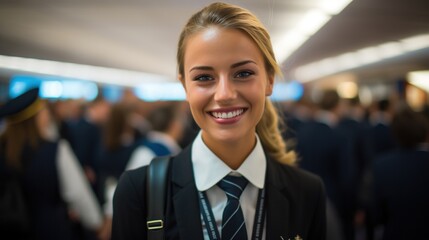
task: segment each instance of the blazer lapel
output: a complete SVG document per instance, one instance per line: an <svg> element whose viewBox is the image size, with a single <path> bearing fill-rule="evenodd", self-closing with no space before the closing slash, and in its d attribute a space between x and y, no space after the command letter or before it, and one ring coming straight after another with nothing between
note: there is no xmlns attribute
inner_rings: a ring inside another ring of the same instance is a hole
<svg viewBox="0 0 429 240"><path fill-rule="evenodd" d="M174 183L173 190L173 200L176 217L180 235L180 239L188 239L203 240L202 226L201 222L199 204L198 193L195 184L191 159L191 146L189 146L181 152L182 153L177 156L172 163L172 182Z"/></svg>
<svg viewBox="0 0 429 240"><path fill-rule="evenodd" d="M173 196L173 202L178 226L181 239L203 240L202 226L200 214L198 193L195 184L191 159L191 145L185 149L172 162L172 168ZM287 239L286 237L290 235L290 202L285 193L286 186L284 178L275 163L267 157L266 192L266 205L267 209L266 218L266 239Z"/></svg>
<svg viewBox="0 0 429 240"><path fill-rule="evenodd" d="M273 164L271 160L267 158L267 168L266 185L267 189L266 193L267 203L266 207L267 211L266 218L267 216L266 225L266 239L282 239L281 237L288 240L287 236L289 236L290 230L290 221L289 217L290 201L282 190L286 187L280 177L279 172Z"/></svg>

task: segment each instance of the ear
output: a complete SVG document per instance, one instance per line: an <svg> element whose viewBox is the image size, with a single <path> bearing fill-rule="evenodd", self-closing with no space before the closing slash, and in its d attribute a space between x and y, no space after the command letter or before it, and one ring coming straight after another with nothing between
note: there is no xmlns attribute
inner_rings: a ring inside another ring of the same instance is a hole
<svg viewBox="0 0 429 240"><path fill-rule="evenodd" d="M268 76L266 88L265 93L266 96L271 96L272 92L273 92L274 76L273 74L269 74Z"/></svg>
<svg viewBox="0 0 429 240"><path fill-rule="evenodd" d="M178 74L178 80L181 82L186 94L186 99L188 102L188 92L186 88L185 80L182 74Z"/></svg>

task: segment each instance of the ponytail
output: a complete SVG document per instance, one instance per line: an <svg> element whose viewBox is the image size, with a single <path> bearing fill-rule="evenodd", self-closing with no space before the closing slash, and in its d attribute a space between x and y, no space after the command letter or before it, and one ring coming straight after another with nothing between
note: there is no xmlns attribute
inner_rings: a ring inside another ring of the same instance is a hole
<svg viewBox="0 0 429 240"><path fill-rule="evenodd" d="M256 131L258 135L265 150L268 152L269 156L283 164L291 165L295 165L296 159L296 153L293 151L288 149L279 129L279 117L275 108L271 101L267 98L265 107L263 115L260 121L256 127Z"/></svg>

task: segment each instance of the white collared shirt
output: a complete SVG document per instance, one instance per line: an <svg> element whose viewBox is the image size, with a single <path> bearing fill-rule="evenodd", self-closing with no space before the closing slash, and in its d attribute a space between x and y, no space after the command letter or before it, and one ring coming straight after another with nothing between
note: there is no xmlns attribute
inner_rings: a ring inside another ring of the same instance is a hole
<svg viewBox="0 0 429 240"><path fill-rule="evenodd" d="M202 140L201 130L192 146L192 158L193 170L197 189L202 192L205 191L209 200L219 233L221 235L222 214L227 202L227 198L224 191L216 185L222 178L229 174L237 176L244 176L249 182L242 194L240 198L240 205L243 211L247 231L248 239L251 239L254 221L256 207L259 189L264 188L266 169L266 158L260 141L255 132L255 136L257 141L253 150L237 170L233 170L227 166L224 162L213 153ZM209 240L207 229L201 214L201 220L203 227L204 239ZM265 226L262 239L265 239L266 234L265 231Z"/></svg>
<svg viewBox="0 0 429 240"><path fill-rule="evenodd" d="M57 166L60 188L60 193L63 199L68 205L68 206L78 214L83 225L88 228L95 230L101 227L103 222L103 218L101 210L97 202L96 197L89 184L82 168L79 163L68 142L62 139L58 142L57 161Z"/></svg>

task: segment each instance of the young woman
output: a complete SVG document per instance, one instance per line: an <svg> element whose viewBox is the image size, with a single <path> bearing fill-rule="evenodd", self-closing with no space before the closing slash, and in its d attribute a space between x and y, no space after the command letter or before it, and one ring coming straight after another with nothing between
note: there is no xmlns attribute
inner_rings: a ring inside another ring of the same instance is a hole
<svg viewBox="0 0 429 240"><path fill-rule="evenodd" d="M221 3L213 3L192 16L180 35L177 57L179 72L179 78L185 89L192 114L201 131L192 144L171 160L168 175L165 221L164 220L165 239L325 239L325 194L320 179L293 166L295 161L295 156L293 152L286 153L286 147L278 129L278 117L274 108L268 97L272 93L275 74L281 74L272 50L268 32L254 15L246 10L237 6ZM125 173L121 178L115 194L112 237L116 240L121 239L147 239L146 218L146 167Z"/></svg>
<svg viewBox="0 0 429 240"><path fill-rule="evenodd" d="M58 139L52 129L52 118L45 102L38 97L39 93L36 87L9 101L0 108L0 118L4 118L7 126L0 136L0 176L10 173L17 173L22 181L23 191L26 199L29 216L29 229L25 236L8 236L7 231L2 229L3 237L13 239L33 239L37 240L72 239L77 236L74 225L76 220L80 220L84 227L93 231L100 231L103 226L103 217L94 195L80 165L67 141Z"/></svg>

